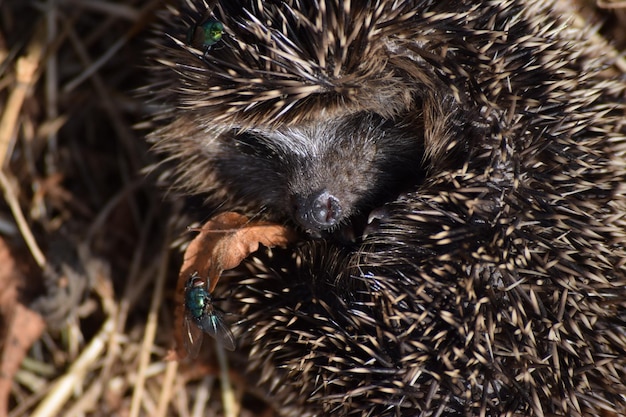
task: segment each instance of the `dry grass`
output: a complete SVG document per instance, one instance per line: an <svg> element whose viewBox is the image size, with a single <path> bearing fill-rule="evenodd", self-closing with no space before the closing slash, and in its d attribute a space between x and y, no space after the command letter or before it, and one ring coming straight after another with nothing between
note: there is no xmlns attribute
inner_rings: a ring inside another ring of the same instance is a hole
<svg viewBox="0 0 626 417"><path fill-rule="evenodd" d="M161 2L153 0L51 0L45 1L11 0L0 3L0 183L5 199L0 204L0 264L0 286L16 291L0 290L0 348L4 348L0 373L0 416L7 411L9 416L227 416L274 415L273 411L258 397L240 372L228 368L227 361L246 362L237 351L227 359L223 351L192 366L164 360L172 341L175 278L181 262L179 252L169 247L185 228L175 220L180 209L168 202L141 170L150 163L150 155L142 137L145 132L136 127L151 110L132 92L145 82L143 51L154 8ZM593 4L585 4L585 19L607 18L603 32L623 47L622 4L599 13ZM47 319L44 327L38 314Z"/></svg>

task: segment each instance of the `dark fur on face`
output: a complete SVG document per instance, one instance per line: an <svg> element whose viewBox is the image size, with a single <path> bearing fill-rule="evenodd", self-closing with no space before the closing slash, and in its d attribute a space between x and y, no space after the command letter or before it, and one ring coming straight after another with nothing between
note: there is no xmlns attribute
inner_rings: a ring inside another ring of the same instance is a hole
<svg viewBox="0 0 626 417"><path fill-rule="evenodd" d="M384 119L379 115L370 113L359 113L332 120L318 120L274 130L250 129L240 132L229 132L219 137L219 157L212 163L218 177L231 179L225 186L229 193L240 201L254 202L270 212L291 216L306 230L317 231L335 227L382 199L388 200L395 196L404 183L419 183L423 158L421 126Z"/></svg>
<svg viewBox="0 0 626 417"><path fill-rule="evenodd" d="M306 230L314 234L347 225L355 215L367 214L367 210L384 201L394 198L406 185L419 183L423 175L423 163L424 157L421 120L388 120L375 113L361 112L330 120L314 120L274 129L259 128L197 131L185 127L177 146L186 145L177 155L188 167L180 181L193 185L196 191L209 193L211 201L218 202L222 209L248 210L254 213L266 210L269 217L281 221L289 218ZM333 205L325 217L321 205L326 202ZM179 122L167 129L178 129Z"/></svg>

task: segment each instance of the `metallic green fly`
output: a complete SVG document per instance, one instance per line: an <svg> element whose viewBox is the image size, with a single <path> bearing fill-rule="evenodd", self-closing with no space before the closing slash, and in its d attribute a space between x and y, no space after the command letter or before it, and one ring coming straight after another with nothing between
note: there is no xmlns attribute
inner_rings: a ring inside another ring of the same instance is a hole
<svg viewBox="0 0 626 417"><path fill-rule="evenodd" d="M224 32L224 25L217 20L210 18L190 28L187 34L187 44L193 47L201 50L206 54L210 48L222 39Z"/></svg>
<svg viewBox="0 0 626 417"><path fill-rule="evenodd" d="M205 282L196 274L192 274L185 285L184 304L185 302L185 316L184 320L185 332L185 346L188 353L191 358L197 357L202 344L203 334L206 333L213 337L227 349L230 350L235 350L235 340L231 331L224 321L222 313L214 308L211 294L207 291Z"/></svg>

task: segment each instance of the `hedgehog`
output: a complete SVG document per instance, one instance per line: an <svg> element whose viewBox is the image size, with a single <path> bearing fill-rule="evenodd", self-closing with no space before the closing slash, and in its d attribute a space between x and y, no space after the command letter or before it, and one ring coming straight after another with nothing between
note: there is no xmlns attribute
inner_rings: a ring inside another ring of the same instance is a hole
<svg viewBox="0 0 626 417"><path fill-rule="evenodd" d="M451 2L380 0L354 2L335 0L185 0L183 7L165 10L153 52L151 98L164 108L154 119L159 126L149 137L169 168L163 178L187 193L205 196L207 210L237 211L301 229L300 240L287 249L260 250L235 274L215 289L229 296L223 308L241 319L233 327L239 349L248 353L250 374L257 376L284 415L386 416L626 416L626 170L625 83L610 47L590 30L564 18L555 3L523 0ZM349 240L337 236L346 229L355 235Z"/></svg>
<svg viewBox="0 0 626 417"><path fill-rule="evenodd" d="M373 68L360 68L360 57L350 55L345 62L315 62L338 57L316 57L318 42L328 43L325 32L304 33L292 39L270 27L258 24L250 25L254 9L262 13L266 7L278 26L283 17L290 26L301 26L299 10L290 5L291 16L280 17L281 10L271 3L261 2L257 4L189 4L189 12L170 16L181 26L164 31L172 34L172 45L167 49L158 48L155 55L160 65L154 88L158 88L157 99L179 110L175 115L162 114L169 121L152 135L158 149L175 161L177 177L174 183L187 192L206 195L209 202L223 209L238 210L278 222L289 222L314 237L327 236L340 229L361 231L370 210L400 194L406 185L418 183L424 175L423 117L417 117L413 111L421 98L410 92L400 74L370 75L381 63L372 62ZM368 37L378 28L372 27L358 34L350 48L374 56ZM433 102L435 112L445 112L456 105L451 99L445 103ZM369 19L370 8L364 8L357 19ZM336 44L332 55L340 54L345 46ZM347 72L335 80L331 78L334 71ZM299 50L300 62L290 61L296 55L292 48ZM253 67L240 66L250 59ZM311 2L308 13L317 7ZM263 45L258 40L269 36ZM308 100L298 99L304 93ZM172 79L172 68L177 76ZM290 45L294 40L302 43Z"/></svg>

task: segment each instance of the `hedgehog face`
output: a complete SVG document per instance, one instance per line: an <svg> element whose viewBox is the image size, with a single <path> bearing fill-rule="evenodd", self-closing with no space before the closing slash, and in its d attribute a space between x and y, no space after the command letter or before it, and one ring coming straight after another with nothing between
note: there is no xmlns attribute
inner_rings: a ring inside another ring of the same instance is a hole
<svg viewBox="0 0 626 417"><path fill-rule="evenodd" d="M320 10L312 1L310 5L280 1L217 2L210 8L207 2L190 0L185 14L169 23L170 45L159 45L157 76L162 87L155 97L175 107L161 117L168 123L152 135L159 148L178 164L175 181L188 191L208 195L210 204L223 210L244 211L251 215L263 214L274 221L288 219L314 236L322 236L348 225L362 227L368 211L389 201L402 192L404 184L419 185L424 177L426 155L430 161L436 153L424 148L446 149L446 135L432 123L426 128L423 123L434 111L439 127L456 109L441 105L450 101L402 69L404 65L390 65L398 56L398 46L389 42L397 33L388 26L389 21L402 14L407 18L414 12L408 3L397 9L395 2L382 2L377 6L343 8L340 2L332 3L332 10ZM321 22L336 15L346 21L329 32ZM414 59L404 58L414 68ZM358 31L349 28L353 24L359 27Z"/></svg>
<svg viewBox="0 0 626 417"><path fill-rule="evenodd" d="M208 159L214 159L213 167L217 177L230 179L225 184L231 197L238 201L254 202L256 206L266 208L282 217L288 217L315 237L346 224L356 215L363 214L377 202L398 193L405 182L419 183L423 155L418 127L396 122L371 113L362 112L337 119L312 121L294 126L271 130L254 128L241 131L234 130L222 134L212 146L205 147Z"/></svg>

